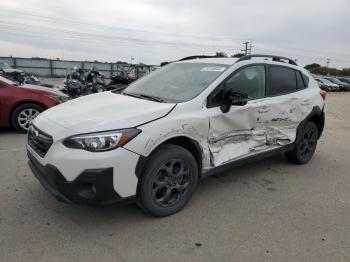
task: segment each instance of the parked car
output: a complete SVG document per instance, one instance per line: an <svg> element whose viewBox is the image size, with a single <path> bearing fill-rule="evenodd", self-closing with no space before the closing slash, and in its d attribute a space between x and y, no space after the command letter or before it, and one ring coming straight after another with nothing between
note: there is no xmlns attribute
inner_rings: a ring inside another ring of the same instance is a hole
<svg viewBox="0 0 350 262"><path fill-rule="evenodd" d="M327 91L338 91L339 89L339 85L335 84L328 80L323 78L315 78L315 79L319 84L321 89Z"/></svg>
<svg viewBox="0 0 350 262"><path fill-rule="evenodd" d="M330 88L319 79L317 78L314 79L318 82L320 89L321 89L328 92L331 91Z"/></svg>
<svg viewBox="0 0 350 262"><path fill-rule="evenodd" d="M348 77L338 77L338 79L342 82L349 84L350 84L350 78Z"/></svg>
<svg viewBox="0 0 350 262"><path fill-rule="evenodd" d="M350 91L350 84L345 83L334 77L323 77L326 79L332 82L333 83L337 84L339 86L339 90L342 91Z"/></svg>
<svg viewBox="0 0 350 262"><path fill-rule="evenodd" d="M14 126L18 131L27 132L30 123L38 114L46 109L59 104L67 100L68 96L59 91L44 87L32 85L19 85L12 81L0 76L0 127L5 127Z"/></svg>
<svg viewBox="0 0 350 262"><path fill-rule="evenodd" d="M122 92L105 92L75 99L44 112L34 119L28 134L28 148L29 164L33 173L48 191L62 202L83 204L107 204L136 198L137 203L147 212L155 216L168 216L182 209L191 198L199 179L250 161L284 152L288 160L297 164L304 164L311 160L324 127L324 109L326 92L320 89L317 83L309 73L290 59L272 56L251 55L239 59L225 58L190 59L169 64L154 72L132 83Z"/></svg>

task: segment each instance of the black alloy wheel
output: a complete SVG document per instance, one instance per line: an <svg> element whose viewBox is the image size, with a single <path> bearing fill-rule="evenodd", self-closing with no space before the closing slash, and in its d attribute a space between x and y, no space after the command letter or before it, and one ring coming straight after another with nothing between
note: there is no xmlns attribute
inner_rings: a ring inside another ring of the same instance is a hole
<svg viewBox="0 0 350 262"><path fill-rule="evenodd" d="M181 146L170 144L163 144L149 156L147 163L140 177L137 192L137 201L140 207L146 212L154 216L167 216L176 213L184 207L190 199L196 187L198 179L198 165L193 155L187 150Z"/></svg>
<svg viewBox="0 0 350 262"><path fill-rule="evenodd" d="M319 136L319 132L317 127L315 123L311 122L307 122L299 131L296 139L295 146L293 150L288 152L285 154L287 159L291 162L297 164L304 164L310 161L313 156L316 149L317 144Z"/></svg>
<svg viewBox="0 0 350 262"><path fill-rule="evenodd" d="M153 182L152 195L155 201L159 203L160 206L169 207L178 204L184 197L188 190L190 184L190 180L189 169L188 164L184 161L180 159L172 159L165 163L158 169L157 173L154 177Z"/></svg>

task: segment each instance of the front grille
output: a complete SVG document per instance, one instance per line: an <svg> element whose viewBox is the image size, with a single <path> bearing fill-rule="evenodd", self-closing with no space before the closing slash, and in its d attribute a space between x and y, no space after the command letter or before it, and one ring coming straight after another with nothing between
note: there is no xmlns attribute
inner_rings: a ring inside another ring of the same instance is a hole
<svg viewBox="0 0 350 262"><path fill-rule="evenodd" d="M31 125L28 132L28 143L29 145L39 156L44 157L47 152L51 146L53 142L53 138L51 136L40 130L33 125Z"/></svg>

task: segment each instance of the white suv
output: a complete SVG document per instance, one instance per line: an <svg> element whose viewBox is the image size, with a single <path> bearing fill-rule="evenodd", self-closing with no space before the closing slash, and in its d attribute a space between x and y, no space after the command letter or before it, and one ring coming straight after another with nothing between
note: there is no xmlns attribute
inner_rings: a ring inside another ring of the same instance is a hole
<svg viewBox="0 0 350 262"><path fill-rule="evenodd" d="M220 58L190 57L168 65L133 83L121 92L105 92L76 99L47 110L34 119L30 128L27 147L30 167L43 186L59 200L70 203L89 204L107 204L134 198L144 210L155 216L166 216L178 211L190 200L199 179L258 158L270 156L277 153L285 152L287 159L296 164L304 164L312 158L324 126L325 93L307 71L288 58L260 55L251 55L240 59Z"/></svg>

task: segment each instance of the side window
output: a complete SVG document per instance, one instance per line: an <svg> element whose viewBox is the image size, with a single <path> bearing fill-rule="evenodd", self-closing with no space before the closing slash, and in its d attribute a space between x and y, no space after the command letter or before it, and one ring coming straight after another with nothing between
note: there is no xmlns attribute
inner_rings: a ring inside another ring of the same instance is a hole
<svg viewBox="0 0 350 262"><path fill-rule="evenodd" d="M296 75L297 85L297 90L305 89L306 87L304 83L304 81L302 77L300 72L299 71L295 71Z"/></svg>
<svg viewBox="0 0 350 262"><path fill-rule="evenodd" d="M217 87L212 94L208 97L208 106L212 106L210 107L221 105L224 100L226 93L231 90L248 94L250 100L265 97L265 65L256 65L247 67L246 67L236 72Z"/></svg>
<svg viewBox="0 0 350 262"><path fill-rule="evenodd" d="M304 81L305 87L306 89L309 85L309 77L308 77L304 74L302 74L302 77Z"/></svg>
<svg viewBox="0 0 350 262"><path fill-rule="evenodd" d="M293 92L297 90L297 84L295 70L286 67L272 66L271 66L269 71L270 73L270 80L269 95L276 95L288 93Z"/></svg>

